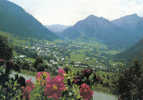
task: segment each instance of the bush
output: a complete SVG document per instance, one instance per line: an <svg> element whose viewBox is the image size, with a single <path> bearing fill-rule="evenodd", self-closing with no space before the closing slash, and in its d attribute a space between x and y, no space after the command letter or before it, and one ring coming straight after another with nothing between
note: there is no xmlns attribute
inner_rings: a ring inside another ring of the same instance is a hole
<svg viewBox="0 0 143 100"><path fill-rule="evenodd" d="M72 84L73 78L74 73L72 72L69 74L66 73L63 69L59 69L58 72L59 73L55 76L49 76L51 75L47 72L38 72L36 76L36 78L37 80L35 84L32 84L30 80L29 81L30 85L24 87L24 90L26 90L26 94L25 92L23 98L25 100L57 100L63 100L67 99L72 100L90 100L92 99L93 92L90 88L90 86L85 83L79 86L75 84ZM86 96L86 97L84 96L85 94Z"/></svg>
<svg viewBox="0 0 143 100"><path fill-rule="evenodd" d="M132 66L124 70L122 74L121 72L121 74L118 81L117 82L116 86L118 91L118 94L121 96L119 96L121 100L142 100L143 98L142 93L143 95L143 90L142 86L143 80L142 65L141 65L137 62L135 62L134 66Z"/></svg>
<svg viewBox="0 0 143 100"><path fill-rule="evenodd" d="M0 59L10 60L11 59L13 54L12 49L9 45L8 42L7 38L2 36L0 36Z"/></svg>

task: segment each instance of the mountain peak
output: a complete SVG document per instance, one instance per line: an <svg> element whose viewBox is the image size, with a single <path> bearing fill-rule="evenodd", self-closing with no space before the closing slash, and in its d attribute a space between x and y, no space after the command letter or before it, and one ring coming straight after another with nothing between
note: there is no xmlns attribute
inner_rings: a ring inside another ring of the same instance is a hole
<svg viewBox="0 0 143 100"><path fill-rule="evenodd" d="M86 18L96 18L98 17L94 15L90 15Z"/></svg>
<svg viewBox="0 0 143 100"><path fill-rule="evenodd" d="M128 17L137 18L141 18L136 14L137 13L126 16Z"/></svg>
<svg viewBox="0 0 143 100"><path fill-rule="evenodd" d="M92 22L90 23L97 22L108 22L108 20L103 17L99 17L94 15L89 15L85 20L88 22Z"/></svg>
<svg viewBox="0 0 143 100"><path fill-rule="evenodd" d="M139 16L135 13L130 15L128 16Z"/></svg>
<svg viewBox="0 0 143 100"><path fill-rule="evenodd" d="M132 15L128 15L120 18L132 19L136 19L141 18L136 14L130 14Z"/></svg>
<svg viewBox="0 0 143 100"><path fill-rule="evenodd" d="M124 25L122 26L131 25L129 26L133 25L131 26L136 25L140 22L143 21L141 17L136 14L130 14L132 15L125 16L118 19L112 21L113 23L119 26L120 26Z"/></svg>
<svg viewBox="0 0 143 100"><path fill-rule="evenodd" d="M100 18L94 15L90 15L85 19L88 20L93 20L98 19Z"/></svg>

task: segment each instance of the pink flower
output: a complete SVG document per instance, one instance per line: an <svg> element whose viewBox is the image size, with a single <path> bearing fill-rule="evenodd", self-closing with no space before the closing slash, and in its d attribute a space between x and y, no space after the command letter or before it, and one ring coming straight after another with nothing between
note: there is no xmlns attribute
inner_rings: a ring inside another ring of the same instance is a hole
<svg viewBox="0 0 143 100"><path fill-rule="evenodd" d="M30 80L26 80L26 85L27 87L31 87L33 90L34 86L34 85L31 80L33 79L28 79Z"/></svg>
<svg viewBox="0 0 143 100"><path fill-rule="evenodd" d="M64 76L65 72L62 68L59 68L58 70L58 74Z"/></svg>
<svg viewBox="0 0 143 100"><path fill-rule="evenodd" d="M59 75L58 74L55 78L56 80L60 82L64 81L64 77Z"/></svg>
<svg viewBox="0 0 143 100"><path fill-rule="evenodd" d="M34 89L34 85L31 80L30 78L30 80L26 80L26 86L24 87L22 87L23 93L23 99L26 100L30 100L30 94L33 89Z"/></svg>
<svg viewBox="0 0 143 100"><path fill-rule="evenodd" d="M51 99L57 100L61 97L62 93L65 89L64 81L63 83L64 77L59 75L55 77L51 80L49 81L47 81L47 82L45 90L45 96L49 97L47 98L53 98Z"/></svg>
<svg viewBox="0 0 143 100"><path fill-rule="evenodd" d="M93 92L87 84L83 83L80 88L80 93L81 97L85 100L91 100L92 96L93 96Z"/></svg>

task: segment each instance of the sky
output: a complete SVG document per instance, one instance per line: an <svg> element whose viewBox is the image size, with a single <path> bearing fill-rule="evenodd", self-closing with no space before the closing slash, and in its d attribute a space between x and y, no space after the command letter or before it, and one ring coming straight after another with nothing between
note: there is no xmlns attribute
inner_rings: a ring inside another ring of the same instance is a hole
<svg viewBox="0 0 143 100"><path fill-rule="evenodd" d="M47 25L56 24L71 25L75 24L78 21L85 18L90 15L94 15L99 17L103 17L109 20L113 20L121 17L124 16L136 13L137 14L140 16L143 16L143 0L8 0L17 4L23 8L41 22L42 24Z"/></svg>

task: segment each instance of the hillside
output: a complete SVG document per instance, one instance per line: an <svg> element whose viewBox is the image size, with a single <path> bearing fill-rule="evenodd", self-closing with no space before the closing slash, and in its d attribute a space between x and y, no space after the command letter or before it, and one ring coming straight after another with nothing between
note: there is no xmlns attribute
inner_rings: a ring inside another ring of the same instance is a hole
<svg viewBox="0 0 143 100"><path fill-rule="evenodd" d="M143 59L143 40L140 40L137 44L128 49L121 53L115 56L115 58L119 58L118 59L131 61L136 60L142 61Z"/></svg>
<svg viewBox="0 0 143 100"><path fill-rule="evenodd" d="M17 5L13 3L8 1L9 0L0 0L0 29L1 31L8 32L15 36L18 36L23 38L24 37L30 37L43 39L52 40L56 39L58 37L53 33L51 32L46 28L31 15L26 12L20 7Z"/></svg>

